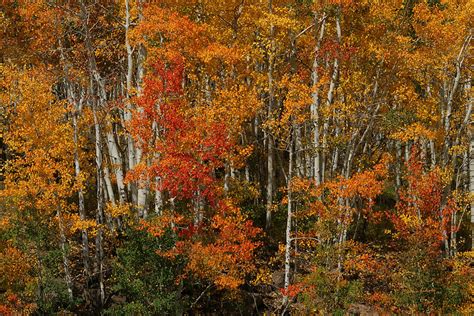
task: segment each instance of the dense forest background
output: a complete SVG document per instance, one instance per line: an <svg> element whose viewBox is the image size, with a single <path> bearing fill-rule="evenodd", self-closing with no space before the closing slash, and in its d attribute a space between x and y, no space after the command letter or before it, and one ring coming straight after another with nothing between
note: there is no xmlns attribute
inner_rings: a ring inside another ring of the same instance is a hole
<svg viewBox="0 0 474 316"><path fill-rule="evenodd" d="M96 1L8 0L0 3L0 150L0 314L62 314L145 315L176 314L277 314L378 313L415 314L474 313L474 260L473 243L474 201L473 52L474 0L225 0Z"/></svg>

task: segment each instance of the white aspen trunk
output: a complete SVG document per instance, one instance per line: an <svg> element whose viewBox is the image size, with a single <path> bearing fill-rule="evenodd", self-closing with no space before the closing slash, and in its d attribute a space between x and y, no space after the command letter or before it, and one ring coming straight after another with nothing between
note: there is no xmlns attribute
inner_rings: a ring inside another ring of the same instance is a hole
<svg viewBox="0 0 474 316"><path fill-rule="evenodd" d="M129 0L126 0L126 33L127 61L127 90L130 91L132 83L132 79L131 74L133 70L132 52L128 50L131 49L129 42L128 35L130 23ZM136 82L137 86L137 94L139 97L142 93L143 87L142 87L144 75L144 65L146 54L145 47L141 44L138 48L137 59L137 78ZM148 214L147 198L149 190L149 180L147 179L144 184L139 185L137 191L137 206L140 214L142 214L143 218L146 218ZM135 164L141 163L142 158L142 151L139 145L135 147ZM139 21L143 20L142 7L142 1L138 1L138 7ZM137 109L141 112L141 108Z"/></svg>
<svg viewBox="0 0 474 316"><path fill-rule="evenodd" d="M455 65L456 67L456 73L451 86L448 93L446 87L444 90L444 94L446 97L445 104L446 102L446 107L444 111L444 122L445 141L443 153L443 164L445 167L448 163L449 157L449 149L451 144L449 135L451 123L452 107L455 95L461 79L463 63L465 58L466 52L470 46L470 42L472 38L471 32L466 38L458 54ZM444 86L447 86L446 82Z"/></svg>
<svg viewBox="0 0 474 316"><path fill-rule="evenodd" d="M348 178L350 177L352 169L352 165L354 157L363 143L365 148L365 140L375 121L375 119L381 106L380 102L373 111L371 117L364 130L357 144L355 143L357 134L355 133L352 135L346 161L345 163L343 172L345 177ZM378 85L376 81L374 88L373 95L375 99L377 91L377 87Z"/></svg>
<svg viewBox="0 0 474 316"><path fill-rule="evenodd" d="M271 224L273 201L273 194L274 176L275 178L274 161L275 157L274 156L273 138L271 134L267 132L267 176L266 209L266 227L267 231L271 226ZM273 114L272 115L274 104L273 72L274 62L274 50L275 46L274 39L274 26L272 23L270 27L271 46L269 52L269 62L267 74L268 80L269 97L268 108L268 118L271 118ZM269 13L272 14L272 0L269 0Z"/></svg>
<svg viewBox="0 0 474 316"><path fill-rule="evenodd" d="M466 175L469 178L468 183L469 191L471 196L470 211L471 238L471 250L474 250L474 184L474 143L473 122L471 116L474 101L471 90L472 86L472 79L469 74L467 81L465 85L465 90L467 94L467 105L466 114L463 123L467 128L467 133L469 141L469 150L464 159L467 161L463 162L463 170ZM461 217L460 221L463 219ZM453 236L456 238L456 235Z"/></svg>
<svg viewBox="0 0 474 316"><path fill-rule="evenodd" d="M474 141L473 122L471 118L469 118L468 135L470 143L469 146L469 168L468 166L469 172L469 191L471 196L470 213L471 237L471 250L474 250ZM469 94L468 96L469 108L472 108L473 100L471 93L471 80L470 76L468 82L466 85L466 90Z"/></svg>
<svg viewBox="0 0 474 316"><path fill-rule="evenodd" d="M430 140L429 143L430 152L431 160L431 169L435 168L436 164L436 151L435 144L433 140Z"/></svg>
<svg viewBox="0 0 474 316"><path fill-rule="evenodd" d="M250 172L248 164L246 162L245 169L245 178L246 182L250 182Z"/></svg>
<svg viewBox="0 0 474 316"><path fill-rule="evenodd" d="M456 212L452 212L451 219L450 238L450 256L452 257L456 255L457 251L457 233L456 231L458 219L457 221L457 214Z"/></svg>
<svg viewBox="0 0 474 316"><path fill-rule="evenodd" d="M78 142L79 134L77 118L79 111L82 106L82 97L79 103L73 102L75 105L75 111L72 116L74 139L74 160L75 178L80 179L81 171L79 157L79 146ZM89 259L89 243L87 230L81 229L82 256L84 270L86 275L86 279L90 279L91 273ZM84 196L83 190L81 185L78 190L78 204L79 214L81 221L86 219L85 205Z"/></svg>
<svg viewBox="0 0 474 316"><path fill-rule="evenodd" d="M95 99L92 103L92 112L94 120L95 136L96 163L97 173L97 206L96 221L99 227L96 239L96 253L99 278L99 294L100 304L103 305L105 301L104 272L104 261L103 240L103 230L102 226L104 219L104 199L102 169L102 151L100 141L100 128L97 116L96 103ZM104 104L107 98L104 83L98 71L90 36L90 32L88 22L89 13L86 6L82 0L81 2L81 16L85 29L85 43L89 62L90 82L90 94L94 96L94 80L97 84L97 91L100 105Z"/></svg>
<svg viewBox="0 0 474 316"><path fill-rule="evenodd" d="M305 176L309 179L314 179L313 161L314 153L312 153L316 150L312 148L313 144L311 143L313 142L312 137L313 137L312 132L312 128L313 124L310 120L310 122L304 125L304 132L303 137L308 137L309 141L309 145L306 145L306 148L302 148L304 149L304 172Z"/></svg>
<svg viewBox="0 0 474 316"><path fill-rule="evenodd" d="M110 171L107 165L108 164L104 164L103 171L104 181L105 189L107 194L107 198L110 203L114 206L116 205L114 192L113 189L112 182L110 176Z"/></svg>
<svg viewBox="0 0 474 316"><path fill-rule="evenodd" d="M146 50L143 44L139 44L138 48L137 61L137 76L136 83L137 87L138 95L141 95L143 90L143 81L145 74L145 67L144 67L146 56ZM143 21L144 18L143 13L143 1L145 0L138 0L137 3L138 15L138 19L139 23Z"/></svg>
<svg viewBox="0 0 474 316"><path fill-rule="evenodd" d="M95 133L95 149L96 153L97 181L97 207L96 222L99 227L98 232L96 238L96 253L98 265L99 279L99 292L101 305L103 305L105 301L104 274L104 264L103 259L104 255L103 250L103 230L102 225L104 222L104 197L102 179L102 158L101 143L100 128L95 107L93 104L93 113Z"/></svg>
<svg viewBox="0 0 474 316"><path fill-rule="evenodd" d="M405 150L404 152L405 158L405 162L408 162L410 159L411 154L410 152L411 150L410 141L408 141L405 146Z"/></svg>
<svg viewBox="0 0 474 316"><path fill-rule="evenodd" d="M355 148L353 144L353 142L351 142L349 146L346 158L346 161L344 162L343 171L342 171L345 178L348 179L350 176L351 172L352 162L355 150Z"/></svg>
<svg viewBox="0 0 474 316"><path fill-rule="evenodd" d="M456 136L453 146L458 146L461 142L462 134L467 127L468 138L470 135L470 126L473 104L473 100L471 96L471 77L468 75L464 88L467 99L466 108L464 118L459 127ZM464 152L462 159L462 163L460 167L456 166L459 155L456 154L452 157L451 168L457 171L455 179L455 190L466 189L465 183L466 183L465 179L469 177L468 173L470 161L468 152ZM458 217L456 212L452 212L450 222L450 227L449 254L451 257L455 255L457 251L457 237Z"/></svg>
<svg viewBox="0 0 474 316"><path fill-rule="evenodd" d="M334 176L337 169L339 157L339 148L336 146L333 153L332 162L331 175ZM339 136L340 130L339 126L337 125L336 124L335 132L335 136L336 138Z"/></svg>
<svg viewBox="0 0 474 316"><path fill-rule="evenodd" d="M101 136L99 122L97 116L97 105L95 99L92 102L92 110L94 122L95 134L95 142L97 178L97 205L96 222L99 227L96 238L96 254L99 277L99 296L101 307L105 302L104 271L104 263L103 259L104 255L103 250L103 230L102 225L104 221L104 200L102 168L102 159ZM85 42L88 55L90 76L90 91L91 95L94 95L94 80L97 84L97 92L99 96L99 104L102 105L106 102L106 96L105 87L101 77L98 71L93 48L91 43L90 32L87 21L88 15L87 9L83 1L81 3L81 8L83 21L85 28Z"/></svg>
<svg viewBox="0 0 474 316"><path fill-rule="evenodd" d="M225 168L224 183L224 193L225 191L226 195L229 190L230 172L230 167L228 162L226 162L224 168Z"/></svg>
<svg viewBox="0 0 474 316"><path fill-rule="evenodd" d="M401 182L402 166L403 165L402 160L402 146L400 142L401 141L396 140L395 143L396 155L396 159L395 163L396 165L395 176L395 180L396 190L398 193L398 191L401 186Z"/></svg>
<svg viewBox="0 0 474 316"><path fill-rule="evenodd" d="M302 137L302 126L299 124L294 124L294 144L295 148L294 152L295 158L295 172L297 177L302 177L305 173L305 167L303 163ZM291 40L290 47L291 45L290 54L290 61L289 61L291 68L291 75L297 74L297 53L296 40L299 35L295 35L292 31L291 33Z"/></svg>
<svg viewBox="0 0 474 316"><path fill-rule="evenodd" d="M137 206L140 217L147 218L147 211L146 202L148 190L149 189L143 185L145 184L139 184L137 191ZM142 150L137 145L136 150L136 161L139 162L142 158Z"/></svg>
<svg viewBox="0 0 474 316"><path fill-rule="evenodd" d="M295 161L296 167L295 165L296 175L297 177L301 177L304 173L304 166L302 160L302 143L301 126L296 126L295 129Z"/></svg>
<svg viewBox="0 0 474 316"><path fill-rule="evenodd" d="M163 197L161 189L161 179L159 176L155 176L154 181L155 188L154 189L154 208L155 214L160 215L161 215L163 206ZM160 136L160 132L158 126L158 124L155 120L152 125L152 127L154 131L155 142L158 141L158 140ZM160 155L159 153L155 153L155 160L158 161L160 160ZM159 114L160 110L160 106L158 102L157 108L158 107L157 111Z"/></svg>
<svg viewBox="0 0 474 316"><path fill-rule="evenodd" d="M339 58L334 58L333 72L330 83L327 98L327 104L330 105L333 103L334 96L335 90L337 86L339 75ZM341 31L340 20L339 16L336 16L336 24L337 40L340 44L342 35Z"/></svg>
<svg viewBox="0 0 474 316"><path fill-rule="evenodd" d="M474 140L473 125L473 121L471 120L468 128L469 146L469 152L468 156L469 160L468 164L469 176L469 190L471 199L470 208L470 214L471 236L471 250L474 250L474 193ZM469 95L469 102L472 103L472 99ZM470 82L469 85L470 88Z"/></svg>
<svg viewBox="0 0 474 316"><path fill-rule="evenodd" d="M248 161L245 162L244 170L244 174L245 180L246 182L250 182L250 173ZM246 145L247 143L246 138L244 134L242 134L242 145Z"/></svg>
<svg viewBox="0 0 474 316"><path fill-rule="evenodd" d="M76 182L80 178L81 170L79 156L79 136L78 117L81 113L84 100L84 93L79 92L81 98L76 99L74 88L69 80L69 65L64 55L64 53L61 40L59 42L60 48L60 56L65 65L64 70L66 80L65 84L66 88L68 102L74 106L74 111L72 114L73 136L74 148L74 169ZM84 269L87 281L90 277L91 273L89 261L89 247L88 234L85 229L81 229L81 252ZM82 185L78 189L78 207L80 219L84 221L86 217L85 208L84 195ZM86 285L84 294L87 298L89 296Z"/></svg>
<svg viewBox="0 0 474 316"><path fill-rule="evenodd" d="M292 191L291 183L292 179L293 159L293 143L291 135L291 139L289 145L289 158L288 167L287 190L287 197L288 201L287 206L287 217L286 232L285 236L286 240L285 251L285 256L284 279L284 285L285 293L283 299L283 306L286 306L288 303L288 296L287 292L290 284L290 270L291 250L291 246L292 238L291 240L292 217Z"/></svg>
<svg viewBox="0 0 474 316"><path fill-rule="evenodd" d="M457 91L461 79L463 63L465 58L466 51L468 50L472 36L471 32L466 38L458 54L456 61L456 73L448 93L446 89L444 92L445 97L447 93L445 114L444 117L444 126L445 138L443 153L443 166L447 166L450 162L451 158L451 164L455 167L457 155L450 157L449 154L449 150L452 145L456 146L459 141L459 133L455 138L453 143L449 134L451 127L451 123L452 107L455 95ZM443 205L440 211L440 219L443 224L444 221L444 216L443 211L446 205L448 197L451 192L450 186L446 185L444 190L443 197ZM446 254L449 256L451 253L450 245L448 241L448 235L445 227L443 225L442 231L443 237L443 241L445 245ZM473 107L468 102L468 107L467 114L465 118L465 121L469 120L471 108ZM459 132L462 130L463 126L461 125Z"/></svg>
<svg viewBox="0 0 474 316"><path fill-rule="evenodd" d="M458 215L454 210L451 214L450 229L450 256L452 257L456 255L457 251L457 237ZM460 190L465 189L464 186L465 180L464 178L467 174L468 156L468 152L464 152L462 162L462 164L458 170L456 178L455 190Z"/></svg>
<svg viewBox="0 0 474 316"><path fill-rule="evenodd" d="M320 102L319 97L319 87L317 86L319 82L319 51L322 40L324 35L326 19L324 14L320 23L319 35L316 44L311 76L313 89L312 96L312 103L310 108L312 125L312 135L311 139L312 145L312 149L314 152L312 159L313 178L317 186L321 183L321 158L319 122L319 106ZM315 24L317 18L315 16Z"/></svg>
<svg viewBox="0 0 474 316"><path fill-rule="evenodd" d="M97 205L96 222L99 227L96 238L96 254L99 277L99 292L100 304L103 305L105 301L104 274L104 261L103 240L103 230L102 225L104 222L104 198L102 168L102 156L101 136L99 122L97 116L97 105L95 99L92 102L92 112L94 120L95 140L96 167L97 171L96 177L97 185ZM100 105L104 104L107 98L103 81L98 71L93 49L91 44L89 28L87 24L87 19L88 13L86 7L82 1L81 3L83 16L86 32L85 39L89 62L90 80L90 94L94 96L94 80L97 84L97 92L99 96L99 103Z"/></svg>
<svg viewBox="0 0 474 316"><path fill-rule="evenodd" d="M268 139L267 144L267 173L266 208L266 229L268 230L271 225L272 212L273 204L273 195L274 173L274 153L273 142ZM268 134L267 134L270 139L272 137Z"/></svg>
<svg viewBox="0 0 474 316"><path fill-rule="evenodd" d="M430 139L428 143L430 154L430 168L433 169L435 168L436 164L436 149L435 145L434 140ZM431 97L432 96L431 89L430 85L428 84L426 88L426 92L429 97Z"/></svg>
<svg viewBox="0 0 474 316"><path fill-rule="evenodd" d="M467 148L467 150L464 154L462 172L463 170L462 177L462 185L461 190L463 190L465 192L469 191L469 180L470 182L469 175L469 148ZM469 136L469 131L468 134Z"/></svg>
<svg viewBox="0 0 474 316"><path fill-rule="evenodd" d="M327 95L327 105L328 107L333 104L334 98L335 90L337 86L339 77L339 60L336 56L334 59L333 70L331 78ZM326 161L327 139L328 132L329 128L329 118L325 118L323 129L323 145L322 158L321 166L322 164L321 173L321 182L324 182L325 178ZM337 39L338 43L342 43L341 42L342 33L340 23L340 18L338 14L336 17L336 29Z"/></svg>
<svg viewBox="0 0 474 316"><path fill-rule="evenodd" d="M123 163L121 155L118 149L117 143L115 138L113 132L106 132L107 142L107 146L111 162L112 168L115 174L117 189L118 189L119 203L121 205L125 203L127 199L125 188L124 179L124 174L122 169Z"/></svg>
<svg viewBox="0 0 474 316"><path fill-rule="evenodd" d="M469 161L469 189L471 196L471 198L474 197L474 136L473 138L474 133L472 131L468 134L470 134ZM471 235L471 249L474 250L474 199L472 202L471 200L470 213ZM472 124L471 122L471 130L472 129Z"/></svg>
<svg viewBox="0 0 474 316"><path fill-rule="evenodd" d="M114 224L113 219L110 213L109 212L105 212L105 210L107 206L107 202L109 202L112 206L116 206L115 201L116 200L111 200L115 197L110 197L109 194L107 184L106 182L111 180L107 180L106 172L108 172L108 167L107 169L106 163L102 162L104 167L102 173L103 177L102 181L103 189L102 187L104 206L104 219L107 226L110 231L114 230ZM111 184L109 188L112 188Z"/></svg>
<svg viewBox="0 0 474 316"><path fill-rule="evenodd" d="M125 100L124 119L126 125L132 120L132 105L130 100L130 96L132 89L133 71L134 67L133 60L133 51L129 40L130 18L130 9L129 0L125 0L125 44L127 55L127 66ZM141 156L141 152L136 149L132 136L128 133L126 137L127 141L127 158L128 166L127 170L133 170L136 165L139 161L141 157L137 157L137 153ZM143 217L143 210L140 206L144 204L143 199L143 194L140 194L140 202L139 199L139 190L135 184L131 184L130 189L132 197L132 201L137 207L139 217Z"/></svg>
<svg viewBox="0 0 474 316"><path fill-rule="evenodd" d="M336 86L337 86L339 74L339 59L335 57L334 61L333 72L330 84L330 87L329 87L327 100L328 104L332 104L334 96ZM342 33L341 29L340 22L340 17L336 15L336 28L337 40L340 45L341 42Z"/></svg>
<svg viewBox="0 0 474 316"><path fill-rule="evenodd" d="M163 199L161 190L159 189L160 187L160 179L159 177L155 177L155 194L154 198L155 198L154 204L155 202L154 208L155 206L155 214L160 215L162 214L163 203Z"/></svg>
<svg viewBox="0 0 474 316"><path fill-rule="evenodd" d="M443 115L444 138L443 149L441 155L441 163L442 163L444 167L448 165L449 156L450 140L449 131L450 133L450 121L452 109L452 101L449 95L446 99L445 106L443 109L444 117ZM444 94L446 93L445 91Z"/></svg>
<svg viewBox="0 0 474 316"><path fill-rule="evenodd" d="M94 98L92 101L92 111L94 123L95 134L96 174L97 203L96 222L98 226L98 231L96 237L96 256L97 268L99 276L99 295L100 305L103 306L105 302L104 269L105 271L104 262L103 237L104 209L103 174L102 151L100 126L97 115L97 102ZM88 18L89 14L83 1L81 1L81 16L85 30L85 44L88 57L90 77L90 94L94 96L94 80L97 84L98 104L101 106L106 103L107 97L104 83L97 68L93 47L92 47L90 31L88 24Z"/></svg>
<svg viewBox="0 0 474 316"><path fill-rule="evenodd" d="M133 62L133 52L129 40L130 17L130 13L129 0L125 0L125 44L127 55L127 62L126 85L126 97L125 101L126 103L126 107L124 113L125 122L128 123L131 119L131 113L132 107L130 101L130 95L132 88ZM135 150L133 140L129 134L127 137L127 146L128 160L129 166L128 170L132 170L135 165Z"/></svg>

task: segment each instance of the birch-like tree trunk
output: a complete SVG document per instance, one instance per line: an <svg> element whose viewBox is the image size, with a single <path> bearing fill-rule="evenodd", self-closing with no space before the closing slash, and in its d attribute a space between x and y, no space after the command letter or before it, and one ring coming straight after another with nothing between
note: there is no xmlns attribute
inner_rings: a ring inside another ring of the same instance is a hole
<svg viewBox="0 0 474 316"><path fill-rule="evenodd" d="M155 214L160 215L162 211L163 205L163 197L161 189L161 178L157 175L154 180L154 186L155 184L154 193L155 193L154 198L154 208ZM155 141L157 141L160 136L159 130L158 128L158 124L155 120L153 123L152 129L153 127L155 137ZM160 157L159 153L155 153L155 159L159 161Z"/></svg>
<svg viewBox="0 0 474 316"><path fill-rule="evenodd" d="M469 120L468 134L469 140L469 190L471 198L470 211L471 237L471 250L474 250L474 122L470 117ZM471 94L468 97L471 108L473 103L473 98ZM467 86L470 90L465 89L470 93L471 87L471 79L470 77Z"/></svg>
<svg viewBox="0 0 474 316"><path fill-rule="evenodd" d="M469 166L469 191L471 196L471 200L474 195L474 138L473 136L474 134L471 129L470 135ZM471 234L471 250L474 250L474 202L472 199L470 207L470 214ZM472 130L472 125L471 128Z"/></svg>
<svg viewBox="0 0 474 316"><path fill-rule="evenodd" d="M99 277L99 293L101 306L105 301L104 272L103 232L102 226L104 222L104 205L103 178L102 171L103 173L102 164L102 155L101 136L99 123L97 118L97 114L95 104L92 105L93 112L95 135L95 142L96 164L97 172L96 176L97 194L97 205L96 222L98 226L98 230L96 238L96 253Z"/></svg>
<svg viewBox="0 0 474 316"><path fill-rule="evenodd" d="M127 54L126 98L126 107L128 112L127 115L130 121L131 117L131 113L132 105L130 101L130 96L132 89L132 79L134 67L133 60L133 51L129 41L130 23L130 5L129 0L125 0L125 43ZM147 206L146 204L148 192L148 180L147 183L139 183L137 189L136 202L139 216L146 218L148 214ZM137 53L137 96L141 95L142 91L142 85L144 74L145 48L141 45L139 45ZM143 153L139 145L134 144L133 139L128 135L129 141L128 140L129 148L129 161L133 161L133 167L131 166L130 170L136 165L141 162ZM138 4L139 19L143 18L141 11L142 7L140 0Z"/></svg>
<svg viewBox="0 0 474 316"><path fill-rule="evenodd" d="M85 95L84 90L79 89L76 94L72 81L70 83L69 74L69 64L64 53L64 51L61 40L59 41L60 51L60 57L64 64L64 68L66 95L68 102L75 107L74 108L72 115L73 138L74 146L74 172L76 181L80 181L81 171L79 156L79 133L78 118L82 110L83 103L85 99ZM81 252L83 265L87 283L91 275L89 259L89 242L87 230L81 228ZM79 216L81 220L85 220L86 218L84 194L82 186L79 186L78 191L78 206ZM86 285L84 292L85 296L89 297L87 286Z"/></svg>
<svg viewBox="0 0 474 316"><path fill-rule="evenodd" d="M109 154L112 169L114 172L116 180L116 184L118 192L119 203L120 205L124 204L127 200L127 196L125 188L124 179L123 166L123 162L122 157L118 148L117 142L115 137L113 131L108 131L106 134L107 142L106 142Z"/></svg>
<svg viewBox="0 0 474 316"><path fill-rule="evenodd" d="M455 75L449 88L447 88L448 85L445 79L442 97L445 104L443 120L445 137L444 138L444 145L442 155L442 162L444 167L451 165L451 167L455 169L457 157L456 153L450 157L449 150L453 145L455 146L459 143L460 133L463 129L463 127L469 120L473 105L468 103L465 117L453 141L450 134L451 130L451 118L454 99L461 81L463 64L472 38L472 31L465 39L463 44L460 49L457 57L455 63L456 70ZM446 185L444 189L442 206L440 212L440 219L443 224L445 221L445 217L443 211L447 204L448 198L451 193L451 189L450 185ZM444 224L442 230L443 242L445 246L446 256L451 253L448 240L448 234Z"/></svg>
<svg viewBox="0 0 474 316"><path fill-rule="evenodd" d="M89 13L85 3L81 0L81 15L85 31L85 44L88 57L90 79L89 95L92 97L91 104L94 123L95 136L96 172L96 187L97 201L96 222L98 226L98 230L96 238L96 251L97 271L99 275L99 294L100 304L103 305L105 301L104 272L104 266L103 237L104 207L103 174L102 157L101 134L100 127L97 115L97 106L105 104L107 98L104 83L97 68L97 64L95 59L94 50L92 46L90 30L88 25ZM93 89L96 85L97 89Z"/></svg>
<svg viewBox="0 0 474 316"><path fill-rule="evenodd" d="M266 133L267 137L267 176L266 199L266 229L268 230L271 225L273 202L274 180L275 176L274 163L275 158L274 149L274 144L273 137L270 133ZM268 61L268 68L267 72L268 82L269 97L268 104L268 117L270 120L273 114L275 98L274 93L273 80L274 60L275 56L274 27L273 22L270 26L270 47ZM272 7L272 0L269 0L269 13L271 14L273 10Z"/></svg>
<svg viewBox="0 0 474 316"><path fill-rule="evenodd" d="M104 163L103 166L104 185L106 194L107 194L107 199L114 207L116 204L115 199L115 195L113 189L110 173L109 167L108 167L107 163Z"/></svg>
<svg viewBox="0 0 474 316"><path fill-rule="evenodd" d="M124 116L125 124L129 123L131 119L132 106L130 100L130 94L132 90L133 62L133 53L132 48L130 44L129 38L130 18L130 11L129 0L125 0L125 44L127 55L127 69L126 78L125 105ZM127 143L128 165L128 170L132 170L134 168L136 159L135 156L135 150L133 140L131 135L127 135Z"/></svg>
<svg viewBox="0 0 474 316"><path fill-rule="evenodd" d="M319 118L319 107L320 103L319 96L319 57L319 52L325 29L326 18L325 13L319 22L320 23L319 30L319 34L317 38L315 49L311 76L313 89L312 96L312 103L310 107L312 126L312 133L311 142L314 153L312 157L312 162L313 178L317 186L321 183L321 161L320 154L321 156L320 143ZM315 14L315 24L317 21L317 14Z"/></svg>
<svg viewBox="0 0 474 316"><path fill-rule="evenodd" d="M72 92L72 88L71 86L69 95L71 96L70 100L75 106L75 110L72 116L73 131L74 147L74 164L75 176L76 180L79 180L81 176L81 172L79 156L79 137L78 116L82 108L82 104L84 99L83 94L79 100L80 101L76 101ZM86 276L86 280L90 279L91 273L89 259L89 240L87 230L81 229L82 257L84 269ZM84 195L83 190L81 185L78 190L78 204L79 216L82 221L86 219L85 203L84 199ZM88 296L88 293L85 295ZM87 288L85 291L87 292Z"/></svg>
<svg viewBox="0 0 474 316"><path fill-rule="evenodd" d="M327 95L327 99L326 104L329 108L333 103L334 99L335 91L337 87L339 78L339 59L335 56L334 60L332 73ZM326 160L326 151L328 146L327 141L329 130L329 118L326 117L324 121L323 128L322 143L321 168L321 182L324 182L325 178ZM336 15L336 34L338 43L341 43L342 32L341 31L339 12Z"/></svg>
<svg viewBox="0 0 474 316"><path fill-rule="evenodd" d="M289 151L288 173L287 182L287 218L285 240L286 240L285 249L285 256L284 279L284 289L285 291L283 299L283 306L286 306L288 303L288 293L287 293L290 283L290 270L291 250L291 246L292 238L291 240L292 218L292 189L291 185L293 173L292 174L293 164L293 138L290 134Z"/></svg>

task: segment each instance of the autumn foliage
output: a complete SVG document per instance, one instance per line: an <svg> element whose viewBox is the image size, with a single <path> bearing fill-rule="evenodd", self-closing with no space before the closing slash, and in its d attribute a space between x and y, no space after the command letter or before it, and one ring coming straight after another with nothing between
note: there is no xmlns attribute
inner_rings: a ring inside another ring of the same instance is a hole
<svg viewBox="0 0 474 316"><path fill-rule="evenodd" d="M472 52L474 4L472 0L302 1L272 0L52 1L2 1L0 9L0 315L100 314L107 315L232 314L253 315L378 314L473 314L474 129L473 125Z"/></svg>

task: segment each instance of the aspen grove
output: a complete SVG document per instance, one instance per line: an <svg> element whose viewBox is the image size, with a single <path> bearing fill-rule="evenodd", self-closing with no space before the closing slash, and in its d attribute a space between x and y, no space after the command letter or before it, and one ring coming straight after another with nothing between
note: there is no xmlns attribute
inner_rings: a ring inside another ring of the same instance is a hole
<svg viewBox="0 0 474 316"><path fill-rule="evenodd" d="M474 314L474 39L474 0L83 0L5 0L0 2L0 315L178 315Z"/></svg>

